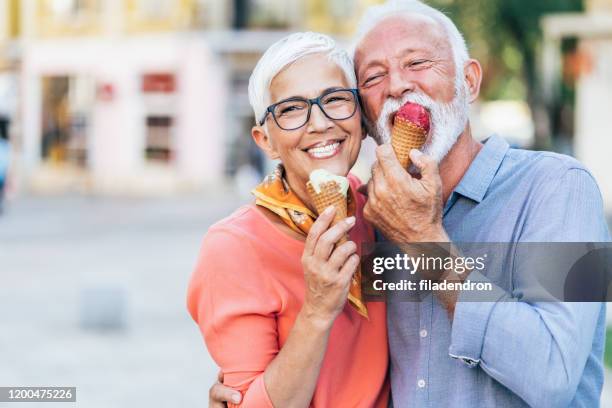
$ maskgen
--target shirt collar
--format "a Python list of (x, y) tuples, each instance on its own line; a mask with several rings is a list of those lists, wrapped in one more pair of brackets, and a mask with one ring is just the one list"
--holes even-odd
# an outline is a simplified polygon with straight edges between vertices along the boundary
[(483, 147), (474, 159), (461, 180), (454, 190), (454, 193), (460, 194), (479, 203), (483, 199), (509, 148), (508, 144), (504, 139), (497, 135), (491, 135), (485, 142)]

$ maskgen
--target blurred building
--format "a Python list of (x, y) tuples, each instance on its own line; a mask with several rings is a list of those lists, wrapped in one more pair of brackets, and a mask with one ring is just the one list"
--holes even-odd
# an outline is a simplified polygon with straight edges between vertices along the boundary
[[(570, 75), (576, 79), (575, 126), (573, 149), (576, 157), (584, 163), (594, 174), (602, 191), (608, 212), (612, 212), (612, 173), (610, 169), (610, 154), (612, 150), (612, 123), (610, 119), (612, 103), (612, 0), (586, 0), (586, 13), (569, 13), (548, 15), (542, 22), (544, 37), (543, 59), (544, 79), (544, 90), (548, 93), (547, 98), (552, 101), (555, 97), (556, 84), (565, 76)], [(561, 55), (561, 44), (564, 39), (573, 39), (578, 40), (577, 51), (570, 56), (563, 59)]]
[(167, 192), (220, 186), (245, 166), (260, 173), (267, 164), (251, 141), (250, 128), (254, 122), (246, 93), (249, 75), (260, 55), (271, 43), (292, 31), (307, 30), (330, 32), (342, 39), (353, 30), (364, 8), (381, 0), (3, 0), (0, 4), (0, 118), (9, 118), (15, 158), (12, 178), (24, 189), (55, 191), (69, 189), (104, 193)]
[(17, 38), (19, 29), (16, 1), (6, 0), (0, 3), (0, 137), (8, 137), (9, 130), (16, 116), (17, 110), (18, 68), (15, 57), (16, 49), (14, 40)]

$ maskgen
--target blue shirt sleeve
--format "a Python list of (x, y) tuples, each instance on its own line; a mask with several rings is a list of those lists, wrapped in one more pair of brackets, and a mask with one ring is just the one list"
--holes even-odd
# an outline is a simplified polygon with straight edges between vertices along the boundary
[[(594, 344), (603, 343), (603, 321), (601, 317), (605, 307), (602, 303), (526, 302), (515, 299), (495, 285), (498, 302), (462, 302), (462, 294), (455, 308), (449, 355), (462, 361), (470, 367), (479, 366), (489, 375), (519, 396), (530, 406), (567, 407), (576, 395), (586, 362), (593, 350)], [(594, 179), (584, 168), (566, 168), (557, 180), (552, 180), (540, 186), (537, 197), (531, 202), (520, 241), (529, 242), (610, 242), (610, 237), (605, 220), (601, 195)], [(601, 388), (603, 380), (601, 372), (588, 379)], [(472, 272), (469, 280), (488, 280), (483, 275)], [(516, 274), (529, 273), (528, 267), (513, 271)]]

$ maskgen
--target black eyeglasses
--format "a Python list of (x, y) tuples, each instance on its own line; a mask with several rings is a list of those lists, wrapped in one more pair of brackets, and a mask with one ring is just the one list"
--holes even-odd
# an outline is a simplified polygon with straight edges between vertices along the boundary
[(283, 130), (295, 130), (305, 125), (309, 120), (311, 114), (312, 106), (317, 105), (326, 117), (332, 120), (344, 120), (353, 116), (357, 110), (358, 102), (358, 89), (333, 89), (325, 92), (317, 98), (309, 99), (296, 97), (284, 100), (269, 106), (266, 110), (264, 117), (259, 121), (259, 126), (263, 125), (268, 115), (271, 114), (276, 124)]

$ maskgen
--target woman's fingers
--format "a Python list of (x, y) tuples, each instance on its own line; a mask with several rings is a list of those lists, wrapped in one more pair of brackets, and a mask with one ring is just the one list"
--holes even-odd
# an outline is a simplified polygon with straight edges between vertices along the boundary
[(209, 408), (226, 408), (226, 402), (231, 402), (235, 404), (239, 404), (242, 400), (242, 396), (239, 392), (232, 389), (218, 382), (210, 388), (209, 393)]
[(321, 260), (328, 260), (337, 242), (348, 233), (348, 231), (355, 225), (355, 216), (350, 216), (330, 228), (320, 236), (315, 246), (314, 255)]
[(318, 241), (320, 236), (326, 231), (327, 231), (334, 217), (336, 209), (334, 206), (330, 206), (322, 213), (321, 213), (310, 229), (306, 239), (304, 252), (309, 255), (313, 254)]
[[(355, 217), (351, 216), (330, 227), (334, 212), (327, 213), (327, 210), (313, 225), (307, 238), (307, 244), (302, 261), (306, 285), (306, 293), (304, 305), (316, 316), (333, 321), (343, 308), (346, 301), (346, 294), (349, 284), (350, 274), (346, 279), (339, 275), (339, 271), (357, 250), (354, 242), (347, 242), (337, 245), (340, 241), (355, 224)], [(349, 265), (352, 270), (356, 268)]]
[(351, 241), (347, 241), (333, 250), (328, 262), (332, 268), (336, 270), (340, 270), (345, 263), (349, 257), (357, 251), (357, 245)]
[(360, 261), (360, 256), (355, 253), (350, 256), (341, 268), (339, 273), (341, 277), (349, 281), (352, 277), (355, 272), (356, 271)]

